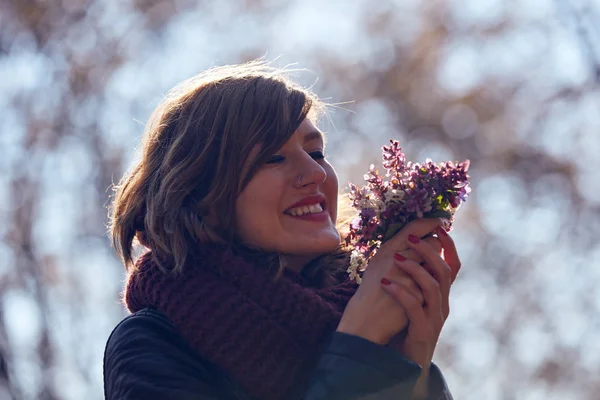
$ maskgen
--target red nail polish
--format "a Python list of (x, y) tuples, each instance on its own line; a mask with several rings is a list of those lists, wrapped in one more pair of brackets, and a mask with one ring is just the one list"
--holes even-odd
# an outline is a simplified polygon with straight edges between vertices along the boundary
[(381, 279), (381, 284), (386, 286), (391, 284), (391, 281), (390, 281), (386, 278), (385, 277)]
[(402, 255), (398, 253), (396, 253), (395, 252), (394, 257), (397, 261), (406, 261), (406, 257), (405, 257)]
[(411, 242), (415, 244), (419, 243), (420, 239), (417, 237), (411, 234), (409, 234), (408, 239)]

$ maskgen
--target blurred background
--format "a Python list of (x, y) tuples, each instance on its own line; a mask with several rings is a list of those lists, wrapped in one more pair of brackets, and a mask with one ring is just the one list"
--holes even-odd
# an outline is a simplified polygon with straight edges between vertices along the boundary
[(0, 399), (102, 399), (102, 357), (106, 338), (126, 312), (119, 302), (125, 272), (110, 247), (105, 228), (111, 187), (129, 166), (147, 118), (164, 93), (175, 84), (211, 66), (245, 61), (263, 56), (281, 66), (292, 63), (312, 71), (296, 76), (330, 103), (346, 103), (332, 110), (320, 127), (329, 134), (329, 156), (343, 181), (360, 183), (369, 163), (379, 162), (380, 148), (390, 137), (400, 140), (410, 160), (471, 160), (473, 195), (459, 213), (454, 233), (463, 261), (462, 273), (452, 290), (452, 310), (434, 359), (441, 366), (456, 399), (598, 399), (600, 391), (600, 111), (600, 0), (410, 0), (388, 1), (354, 0), (137, 0), (122, 2), (106, 0), (1, 0), (0, 5)]

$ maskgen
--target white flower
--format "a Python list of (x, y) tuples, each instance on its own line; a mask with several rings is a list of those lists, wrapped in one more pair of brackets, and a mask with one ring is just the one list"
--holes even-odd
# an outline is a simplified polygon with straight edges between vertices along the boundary
[(381, 200), (378, 198), (369, 196), (368, 198), (364, 198), (359, 201), (357, 205), (358, 208), (365, 209), (372, 209), (378, 214), (386, 210), (387, 208), (386, 204)]
[(404, 198), (406, 193), (402, 190), (392, 189), (390, 189), (386, 191), (384, 195), (386, 204), (387, 203), (392, 202), (399, 202), (403, 201)]
[(386, 203), (381, 200), (378, 198), (375, 198), (371, 199), (371, 208), (372, 208), (378, 213), (384, 212), (387, 208)]
[(355, 280), (360, 285), (362, 281), (362, 278), (359, 273), (365, 270), (366, 265), (366, 261), (364, 257), (361, 253), (354, 249), (351, 253), (350, 261), (350, 265), (347, 270), (350, 280)]

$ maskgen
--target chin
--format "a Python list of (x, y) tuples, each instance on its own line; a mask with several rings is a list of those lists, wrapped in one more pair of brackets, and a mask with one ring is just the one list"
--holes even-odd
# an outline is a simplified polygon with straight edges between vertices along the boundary
[(323, 255), (335, 251), (339, 246), (341, 242), (340, 236), (337, 232), (326, 235), (319, 235), (315, 237), (307, 238), (306, 241), (296, 239), (293, 247), (289, 253), (291, 254), (306, 255)]

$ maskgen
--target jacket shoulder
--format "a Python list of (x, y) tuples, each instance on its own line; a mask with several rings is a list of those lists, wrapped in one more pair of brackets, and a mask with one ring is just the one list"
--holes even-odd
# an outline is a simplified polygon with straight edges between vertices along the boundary
[(106, 350), (132, 344), (139, 345), (147, 345), (149, 340), (153, 342), (158, 340), (168, 342), (173, 341), (179, 345), (177, 335), (171, 322), (162, 314), (152, 308), (145, 308), (126, 317), (116, 325), (109, 337), (107, 343)]
[(168, 319), (154, 309), (146, 308), (126, 317), (116, 326), (107, 341), (104, 356), (104, 390), (106, 400), (117, 399), (124, 400), (169, 398), (206, 400), (220, 398), (215, 382), (215, 372), (210, 365), (193, 352), (178, 334)]

